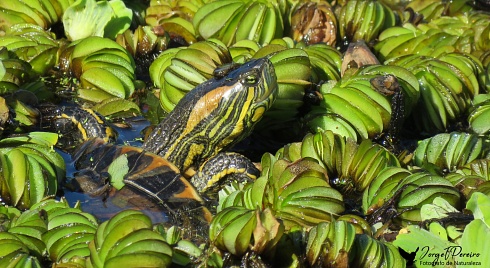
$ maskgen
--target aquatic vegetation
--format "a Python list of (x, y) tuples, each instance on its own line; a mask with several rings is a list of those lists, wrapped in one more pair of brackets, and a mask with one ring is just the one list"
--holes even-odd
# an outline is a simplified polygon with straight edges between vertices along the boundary
[(62, 21), (64, 26), (65, 34), (68, 39), (72, 41), (79, 40), (91, 36), (107, 37), (114, 39), (119, 34), (128, 29), (132, 19), (132, 11), (126, 7), (122, 0), (99, 1), (91, 0), (77, 0), (66, 9), (63, 15)]
[(456, 246), (484, 257), (473, 258), (455, 256), (447, 260), (487, 264), (485, 235), (488, 231), (487, 205), (490, 194), (490, 95), (490, 18), (487, 1), (394, 1), (197, 0), (105, 1), (86, 0), (0, 0), (0, 266), (21, 267), (171, 267), (395, 267), (420, 266), (430, 252)]

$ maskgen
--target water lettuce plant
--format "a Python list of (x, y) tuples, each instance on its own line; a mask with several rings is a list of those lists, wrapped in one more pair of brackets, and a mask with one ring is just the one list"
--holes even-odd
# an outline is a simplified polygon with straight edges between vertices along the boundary
[(68, 39), (73, 41), (85, 38), (91, 36), (98, 36), (102, 37), (115, 38), (117, 34), (122, 33), (129, 28), (132, 18), (132, 11), (126, 7), (122, 0), (103, 1), (87, 0), (78, 0), (66, 10), (63, 16), (63, 24), (65, 29), (65, 33)]

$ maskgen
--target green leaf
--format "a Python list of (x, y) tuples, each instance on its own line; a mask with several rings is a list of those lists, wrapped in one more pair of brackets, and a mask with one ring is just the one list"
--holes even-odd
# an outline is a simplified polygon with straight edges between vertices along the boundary
[(431, 222), (429, 226), (429, 231), (434, 234), (441, 238), (443, 240), (448, 240), (448, 237), (446, 229), (439, 223), (437, 222)]
[(490, 246), (490, 229), (487, 223), (480, 219), (475, 219), (467, 225), (462, 236), (461, 241), (460, 249), (461, 251), (456, 258), (459, 265), (456, 267), (490, 267), (490, 254), (488, 254), (488, 249)]
[(2, 62), (0, 60), (0, 81), (2, 80), (6, 73), (6, 70)]
[(479, 192), (474, 192), (476, 193), (472, 194), (466, 205), (467, 209), (473, 212), (474, 219), (478, 219), (482, 220), (490, 229), (490, 197), (484, 194)]
[(46, 146), (55, 146), (58, 141), (58, 134), (50, 132), (43, 132), (33, 131), (28, 134), (29, 137), (44, 142)]
[(104, 30), (104, 37), (115, 39), (118, 34), (121, 34), (127, 30), (130, 26), (132, 19), (132, 13), (131, 9), (127, 8), (122, 0), (114, 0), (108, 1), (113, 11), (113, 17), (105, 27)]
[(448, 237), (453, 241), (457, 243), (459, 243), (459, 239), (462, 237), (463, 231), (461, 228), (451, 225), (446, 228), (446, 229)]
[(112, 186), (119, 190), (126, 184), (123, 182), (124, 176), (128, 173), (129, 169), (127, 155), (123, 154), (118, 157), (110, 164), (108, 168), (108, 172), (110, 176), (110, 181)]
[(189, 261), (193, 258), (199, 258), (202, 254), (202, 250), (193, 243), (191, 241), (185, 240), (180, 240), (174, 248), (174, 252), (173, 254), (179, 253), (182, 255), (186, 255), (186, 256), (189, 260)]
[(447, 217), (447, 213), (452, 212), (458, 212), (458, 210), (448, 203), (445, 199), (440, 197), (436, 197), (433, 201), (432, 204), (426, 204), (421, 207), (421, 217), (422, 221), (423, 221), (436, 218), (442, 218)]
[(140, 115), (140, 110), (138, 106), (135, 102), (120, 98), (115, 97), (113, 98), (106, 99), (94, 106), (94, 110), (104, 116), (119, 116), (117, 117), (131, 116), (135, 114)]
[(69, 7), (68, 7), (63, 16), (62, 20), (67, 38), (73, 41), (85, 38), (91, 36), (96, 36), (114, 38), (119, 33), (121, 33), (128, 29), (132, 18), (132, 14), (131, 10), (126, 8), (124, 4), (121, 0), (114, 0), (109, 2), (105, 1), (85, 0), (78, 0)]

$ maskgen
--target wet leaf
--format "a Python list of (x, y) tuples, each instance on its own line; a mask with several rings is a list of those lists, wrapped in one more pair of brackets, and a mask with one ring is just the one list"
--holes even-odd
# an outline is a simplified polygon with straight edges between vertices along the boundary
[(118, 157), (109, 165), (108, 170), (109, 175), (110, 173), (111, 185), (114, 187), (119, 190), (126, 184), (123, 181), (125, 175), (128, 174), (129, 170), (128, 161), (126, 154), (123, 154)]

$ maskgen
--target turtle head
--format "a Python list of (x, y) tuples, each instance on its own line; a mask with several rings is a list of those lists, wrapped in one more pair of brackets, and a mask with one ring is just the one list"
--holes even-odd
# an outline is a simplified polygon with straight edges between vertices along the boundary
[(254, 59), (244, 64), (240, 67), (232, 71), (225, 76), (226, 84), (229, 89), (222, 96), (219, 106), (223, 106), (226, 111), (220, 115), (223, 120), (223, 124), (229, 122), (228, 126), (234, 128), (230, 134), (230, 138), (240, 140), (249, 135), (252, 131), (256, 123), (261, 120), (266, 111), (271, 107), (278, 94), (276, 74), (273, 66), (269, 59), (265, 58), (258, 59)]
[(212, 148), (214, 152), (210, 152), (211, 155), (238, 142), (248, 136), (252, 131), (257, 122), (261, 120), (264, 114), (272, 105), (278, 93), (276, 76), (274, 68), (269, 59), (264, 58), (250, 60), (250, 61), (228, 71), (220, 72), (220, 76), (213, 78), (198, 86), (184, 98), (193, 98), (193, 104), (187, 107), (192, 107), (191, 112), (187, 120), (187, 125), (186, 129), (194, 133), (190, 136), (196, 137), (195, 133), (201, 133), (196, 136), (205, 136), (208, 143), (206, 148)]
[[(229, 74), (232, 78), (237, 76), (235, 83), (237, 90), (236, 94), (247, 100), (242, 105), (242, 115), (241, 120), (252, 128), (254, 124), (260, 120), (265, 112), (271, 107), (278, 94), (276, 74), (272, 63), (266, 58), (259, 58), (246, 63), (240, 68)], [(228, 96), (223, 97), (231, 99), (234, 97)], [(230, 94), (234, 94), (231, 91)]]
[[(146, 148), (161, 155), (175, 163), (178, 167), (185, 170), (189, 166), (197, 164), (247, 137), (252, 131), (257, 122), (261, 120), (264, 114), (271, 106), (278, 94), (276, 76), (272, 63), (266, 58), (259, 58), (229, 69), (221, 69), (218, 75), (201, 84), (184, 96), (173, 110), (161, 123), (153, 139), (148, 139), (144, 144), (150, 144)], [(166, 133), (165, 139), (160, 137), (162, 132)]]

